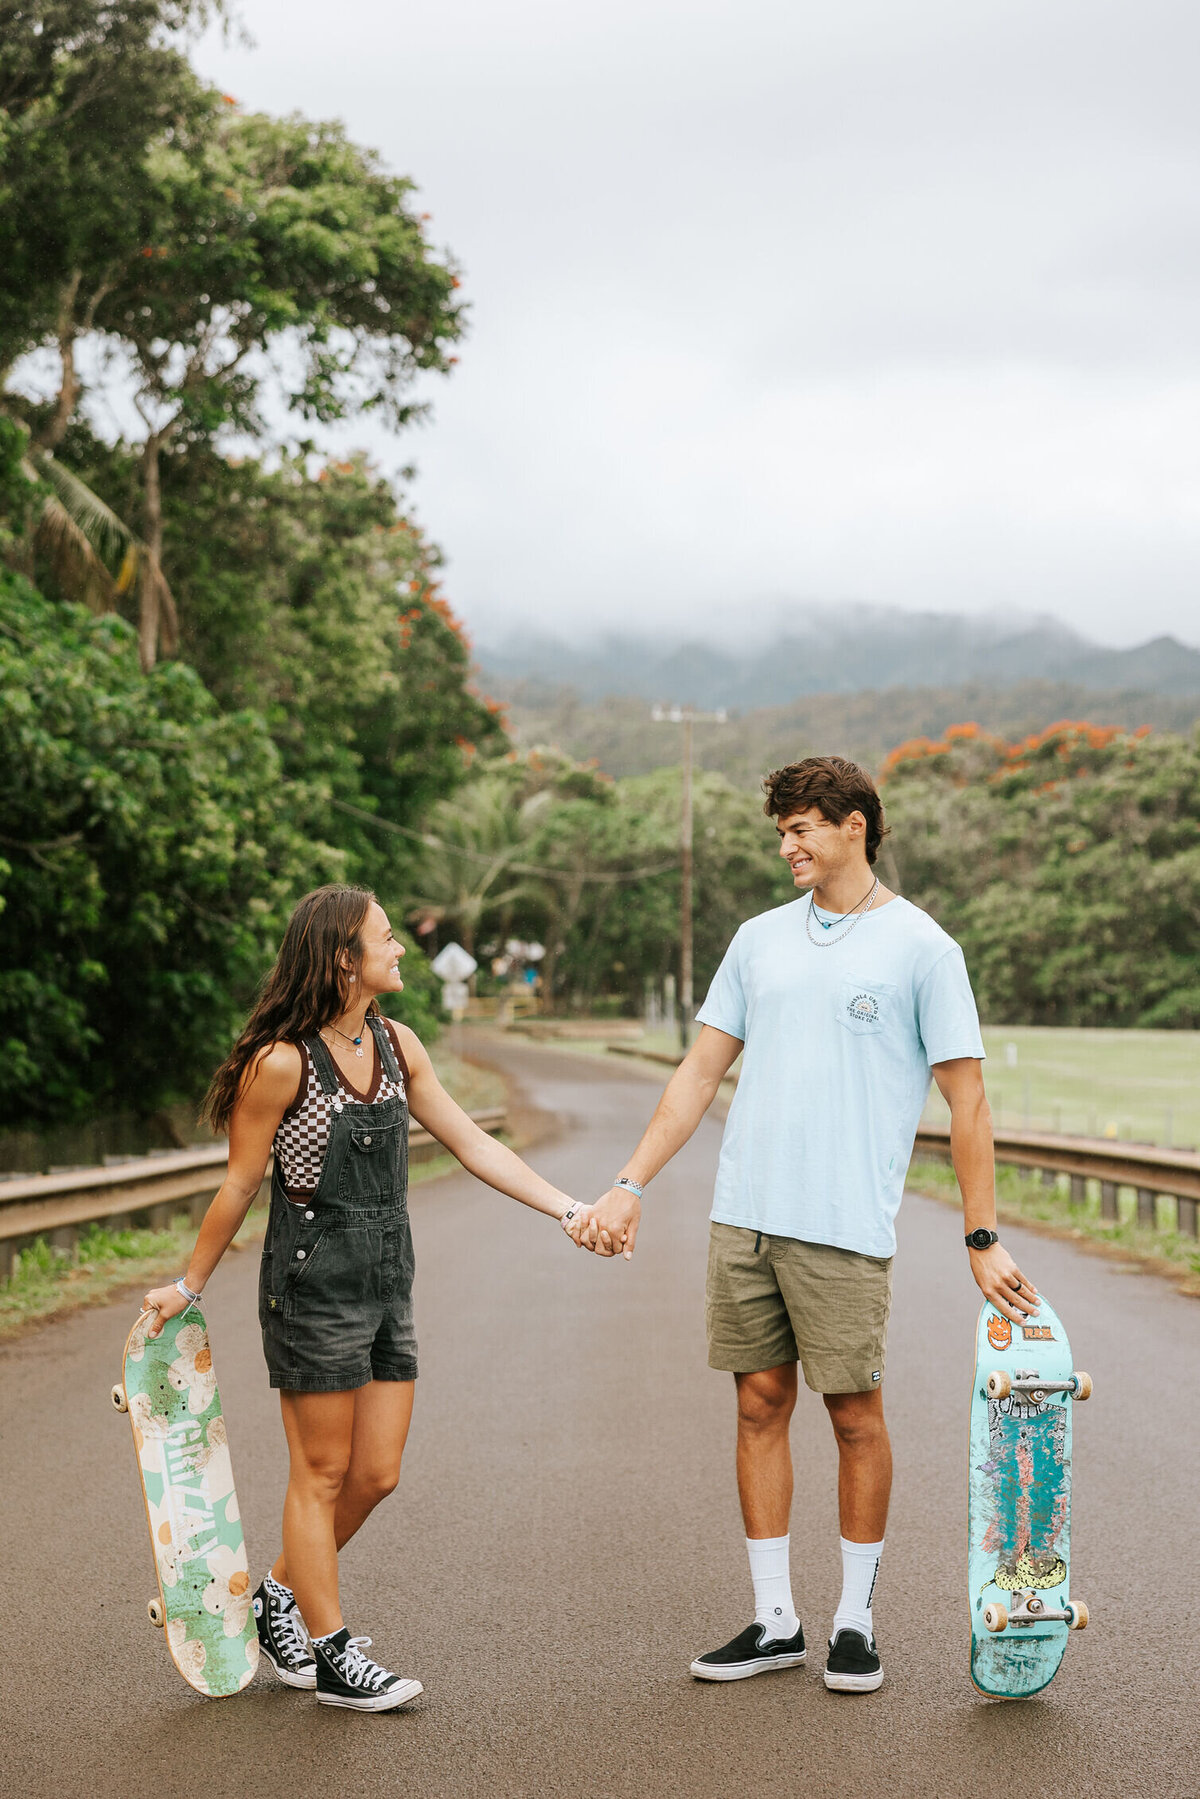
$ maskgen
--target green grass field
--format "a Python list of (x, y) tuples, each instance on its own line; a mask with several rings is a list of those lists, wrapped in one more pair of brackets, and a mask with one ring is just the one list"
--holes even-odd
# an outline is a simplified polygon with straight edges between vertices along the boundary
[[(983, 1029), (988, 1058), (984, 1078), (997, 1126), (1100, 1136), (1185, 1148), (1200, 1145), (1200, 1032), (1148, 1031), (999, 1026)], [(928, 1116), (945, 1118), (946, 1109), (935, 1089), (930, 1100)]]

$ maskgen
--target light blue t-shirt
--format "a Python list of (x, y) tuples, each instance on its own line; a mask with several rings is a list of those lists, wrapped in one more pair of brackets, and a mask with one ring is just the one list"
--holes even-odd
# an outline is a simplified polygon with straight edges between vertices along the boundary
[[(742, 924), (716, 973), (697, 1020), (745, 1042), (741, 1075), (725, 1126), (711, 1218), (719, 1222), (887, 1258), (895, 1253), (894, 1222), (934, 1063), (984, 1054), (975, 1004), (961, 950), (931, 917), (901, 897), (863, 915), (844, 940), (815, 947), (806, 931), (807, 895)], [(819, 922), (811, 921), (812, 936), (827, 937)], [(848, 928), (839, 921), (828, 934), (835, 938)]]

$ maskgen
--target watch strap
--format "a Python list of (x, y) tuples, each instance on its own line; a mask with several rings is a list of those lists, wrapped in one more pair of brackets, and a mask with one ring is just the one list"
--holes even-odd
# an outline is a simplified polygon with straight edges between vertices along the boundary
[[(991, 1246), (999, 1241), (999, 1232), (992, 1230), (985, 1231), (982, 1226), (976, 1231), (965, 1234), (964, 1241), (967, 1247), (978, 1250)], [(985, 1237), (986, 1241), (981, 1243), (975, 1240), (980, 1237)]]

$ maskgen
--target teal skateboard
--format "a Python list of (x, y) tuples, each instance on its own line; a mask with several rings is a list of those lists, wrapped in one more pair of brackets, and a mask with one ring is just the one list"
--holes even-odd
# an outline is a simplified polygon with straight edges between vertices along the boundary
[(166, 1322), (160, 1338), (146, 1336), (149, 1312), (138, 1318), (125, 1343), (123, 1377), (112, 1389), (112, 1402), (130, 1420), (159, 1590), (147, 1607), (151, 1623), (164, 1630), (167, 1649), (180, 1674), (196, 1691), (209, 1697), (225, 1697), (246, 1687), (257, 1669), (259, 1650), (246, 1555), (224, 1421), (204, 1317), (194, 1305)]
[(1010, 1322), (985, 1302), (979, 1315), (971, 1406), (968, 1502), (968, 1582), (971, 1629), (971, 1679), (984, 1696), (1006, 1699), (1030, 1696), (1049, 1685), (1062, 1661), (1069, 1632), (1087, 1627), (1088, 1607), (1069, 1596), (1073, 1408), (1076, 1402), (1090, 1397), (1091, 1377), (1074, 1370), (1067, 1335), (1052, 1308), (1040, 1297), (1040, 1312), (1023, 1325)]

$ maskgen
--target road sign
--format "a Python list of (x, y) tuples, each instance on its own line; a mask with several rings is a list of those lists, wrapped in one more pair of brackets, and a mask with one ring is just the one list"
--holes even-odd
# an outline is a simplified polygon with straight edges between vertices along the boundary
[(466, 982), (447, 981), (443, 986), (442, 1001), (444, 1008), (453, 1014), (459, 1014), (466, 1010), (469, 1000), (469, 989)]
[(459, 943), (451, 942), (444, 947), (430, 964), (433, 973), (443, 981), (458, 983), (466, 981), (476, 970), (478, 965), (474, 957)]

